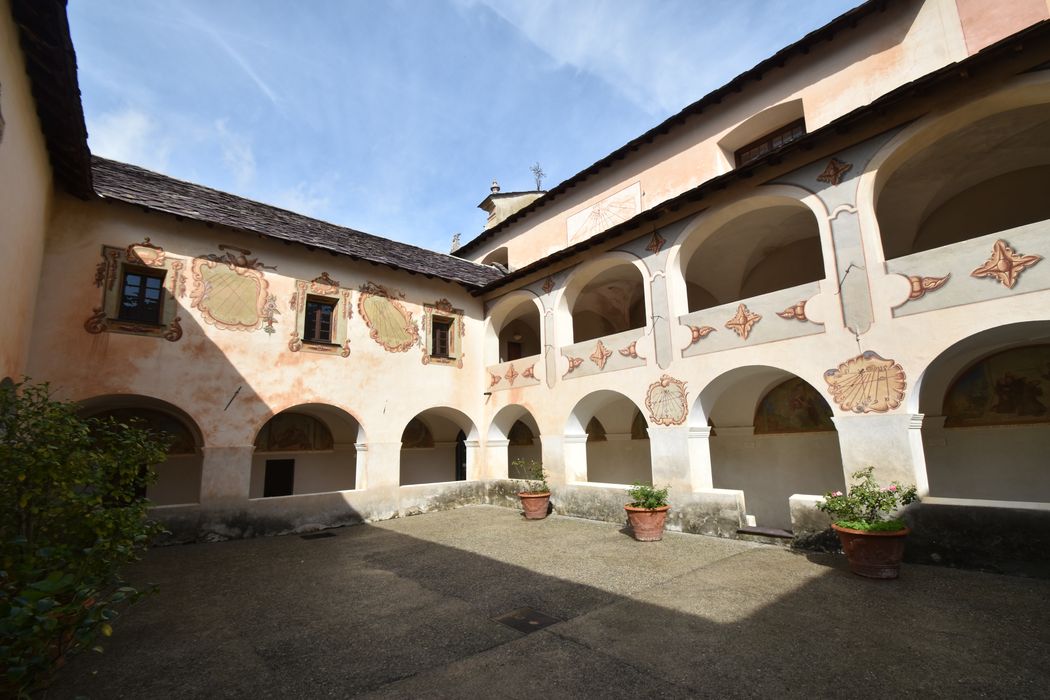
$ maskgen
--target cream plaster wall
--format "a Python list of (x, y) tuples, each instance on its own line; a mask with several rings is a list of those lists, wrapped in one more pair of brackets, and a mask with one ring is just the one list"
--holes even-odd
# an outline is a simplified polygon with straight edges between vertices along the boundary
[[(249, 498), (251, 447), (260, 428), (274, 413), (306, 403), (327, 404), (346, 411), (360, 423), (369, 451), (357, 461), (361, 487), (396, 486), (400, 481), (398, 459), (403, 429), (411, 418), (429, 408), (452, 405), (464, 418), (459, 427), (472, 437), (481, 418), (483, 383), (481, 303), (458, 285), (393, 271), (240, 233), (140, 211), (121, 204), (109, 205), (60, 197), (53, 225), (42, 278), (62, 281), (41, 286), (30, 370), (32, 376), (48, 379), (61, 395), (75, 399), (117, 394), (146, 395), (164, 400), (186, 412), (204, 434), (205, 456), (202, 503)], [(189, 266), (192, 256), (219, 253), (219, 243), (250, 249), (252, 256), (278, 269), (264, 271), (280, 310), (274, 333), (221, 330), (205, 322), (186, 296), (178, 301), (184, 336), (176, 342), (118, 333), (89, 334), (83, 325), (101, 295), (92, 280), (102, 245), (128, 246), (147, 237)], [(465, 312), (463, 368), (423, 362), (423, 349), (414, 346), (405, 352), (390, 353), (372, 340), (357, 308), (358, 287), (369, 280), (405, 293), (403, 302), (417, 323), (422, 321), (422, 304), (445, 298)], [(324, 271), (353, 291), (354, 312), (349, 325), (350, 357), (289, 351), (288, 343), (295, 316), (289, 305), (295, 279), (312, 280)], [(70, 361), (69, 348), (77, 348), (76, 361)], [(187, 288), (194, 286), (187, 273)]]
[[(812, 131), (902, 85), (968, 55), (954, 0), (928, 0), (920, 3), (890, 3), (886, 10), (866, 19), (858, 29), (844, 31), (829, 42), (812, 48), (807, 55), (792, 57), (781, 70), (769, 71), (760, 82), (745, 88), (742, 93), (706, 109), (703, 114), (677, 126), (669, 134), (588, 179), (482, 244), (470, 257), (480, 261), (493, 250), (506, 245), (514, 265), (519, 268), (566, 246), (566, 220), (635, 182), (640, 182), (642, 211), (652, 207), (733, 168), (718, 143), (756, 114), (786, 103), (802, 100), (808, 132)], [(1004, 24), (1012, 29), (1018, 22)]]
[(352, 447), (337, 448), (330, 452), (293, 452), (255, 453), (251, 465), (250, 498), (263, 498), (265, 479), (265, 465), (267, 460), (288, 459), (295, 460), (293, 487), (293, 495), (321, 493), (354, 489), (356, 484), (356, 450)]
[(711, 439), (711, 453), (715, 488), (736, 489), (744, 491), (746, 513), (755, 516), (757, 526), (791, 530), (789, 499), (794, 494), (821, 495), (828, 491), (844, 489), (845, 483), (837, 434), (833, 432), (772, 435), (718, 436)]
[(0, 298), (4, 299), (7, 311), (0, 340), (0, 377), (20, 378), (26, 369), (34, 311), (53, 193), (52, 174), (21, 51), (17, 29), (13, 22), (8, 0), (0, 0), (0, 108), (5, 125), (0, 143), (0, 237), (4, 251), (0, 258)]
[(1050, 503), (1050, 424), (1026, 426), (1021, 425), (936, 429), (924, 431), (926, 462), (930, 483), (930, 495), (941, 497)]
[(200, 492), (202, 459), (201, 455), (181, 455), (169, 457), (165, 462), (154, 467), (157, 477), (155, 482), (147, 487), (147, 496), (155, 505), (162, 506), (195, 503), (199, 502)]

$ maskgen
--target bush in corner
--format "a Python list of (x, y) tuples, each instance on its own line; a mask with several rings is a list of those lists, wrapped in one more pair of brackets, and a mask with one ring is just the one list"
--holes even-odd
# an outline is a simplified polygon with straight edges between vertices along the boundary
[(123, 585), (120, 567), (139, 558), (161, 527), (146, 518), (145, 487), (153, 475), (147, 467), (165, 460), (163, 436), (115, 421), (79, 418), (76, 404), (51, 399), (47, 385), (17, 384), (5, 378), (0, 387), (0, 538), (0, 697), (23, 697), (45, 687), (70, 655), (96, 646), (100, 636), (110, 636), (117, 606), (138, 600), (145, 592)]

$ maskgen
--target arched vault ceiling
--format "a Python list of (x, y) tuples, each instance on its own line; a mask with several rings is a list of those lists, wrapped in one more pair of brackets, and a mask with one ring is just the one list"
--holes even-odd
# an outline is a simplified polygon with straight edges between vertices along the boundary
[(995, 115), (978, 121), (935, 142), (903, 165), (891, 175), (879, 195), (877, 210), (880, 229), (885, 232), (907, 232), (913, 237), (921, 222), (940, 205), (956, 194), (976, 184), (1008, 172), (1050, 163), (1050, 105), (1038, 105)]
[(689, 260), (685, 271), (686, 281), (704, 287), (721, 303), (738, 298), (745, 273), (754, 268), (760, 260), (776, 250), (793, 242), (820, 235), (814, 214), (802, 204), (767, 207), (741, 215), (714, 231), (698, 248)]

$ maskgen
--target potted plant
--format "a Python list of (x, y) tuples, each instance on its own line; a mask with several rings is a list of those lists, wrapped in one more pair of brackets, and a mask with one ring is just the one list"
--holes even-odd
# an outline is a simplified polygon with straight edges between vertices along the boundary
[(636, 482), (627, 492), (632, 501), (625, 506), (629, 523), (635, 539), (639, 541), (656, 541), (662, 539), (666, 517), (669, 506), (667, 499), (669, 488), (658, 489), (653, 486)]
[(873, 476), (874, 468), (870, 466), (851, 475), (854, 482), (845, 493), (838, 491), (826, 493), (818, 508), (835, 518), (832, 527), (837, 533), (853, 573), (870, 578), (891, 579), (898, 577), (906, 537), (910, 530), (895, 514), (902, 507), (919, 500), (914, 485), (906, 487), (898, 482), (892, 482), (889, 486), (881, 487)]
[(524, 474), (525, 488), (518, 493), (526, 519), (543, 519), (547, 516), (549, 508), (550, 490), (546, 480), (547, 474), (539, 461), (532, 459), (515, 459), (512, 463), (518, 474)]

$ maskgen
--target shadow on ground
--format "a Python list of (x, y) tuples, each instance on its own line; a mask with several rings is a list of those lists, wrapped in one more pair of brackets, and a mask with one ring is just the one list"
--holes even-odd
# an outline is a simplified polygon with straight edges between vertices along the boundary
[[(335, 530), (336, 536), (308, 539), (291, 536), (155, 549), (131, 573), (132, 580), (158, 582), (162, 591), (122, 616), (104, 654), (85, 654), (73, 660), (47, 696), (53, 698), (345, 697), (355, 695), (402, 697), (743, 697), (1040, 696), (1050, 687), (1049, 581), (911, 565), (897, 582), (868, 581), (848, 574), (840, 556), (807, 554), (728, 540), (670, 533), (660, 543), (638, 543), (625, 538), (616, 525), (556, 517), (526, 522), (513, 510), (475, 505), (452, 511)], [(526, 606), (564, 621), (526, 635), (492, 619)]]

